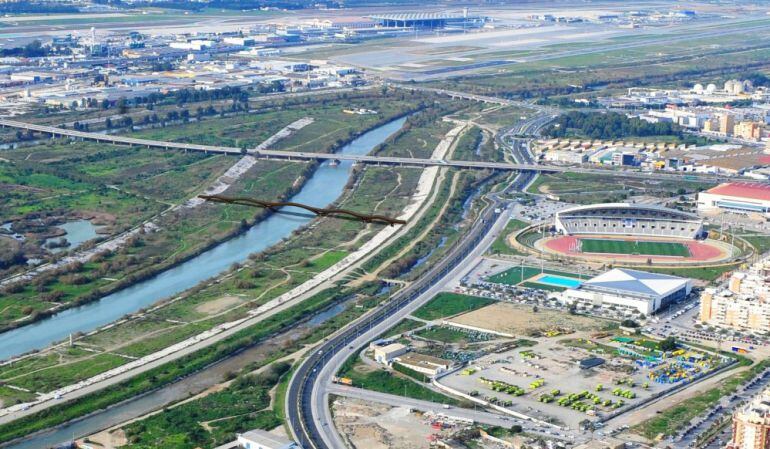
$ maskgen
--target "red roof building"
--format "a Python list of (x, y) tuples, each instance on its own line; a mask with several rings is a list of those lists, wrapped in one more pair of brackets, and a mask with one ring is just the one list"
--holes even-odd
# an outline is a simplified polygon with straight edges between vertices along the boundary
[(699, 194), (698, 197), (698, 209), (702, 211), (717, 210), (770, 214), (770, 184), (764, 183), (732, 182), (722, 184)]

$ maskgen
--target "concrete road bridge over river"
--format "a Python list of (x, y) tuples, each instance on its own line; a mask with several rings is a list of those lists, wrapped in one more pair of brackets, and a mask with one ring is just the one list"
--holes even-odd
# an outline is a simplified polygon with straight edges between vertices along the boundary
[(344, 155), (332, 153), (300, 152), (273, 150), (240, 149), (242, 148), (154, 140), (65, 129), (53, 126), (36, 124), (4, 119), (0, 119), (0, 127), (7, 127), (41, 133), (53, 136), (121, 145), (141, 146), (166, 150), (177, 150), (238, 155), (247, 154), (260, 159), (309, 160), (323, 161), (327, 160), (342, 161), (347, 160), (359, 163), (379, 165), (410, 166), (424, 167), (435, 166), (453, 167), (463, 169), (497, 170), (527, 172), (566, 172), (661, 180), (679, 180), (717, 182), (727, 180), (728, 176), (707, 174), (693, 174), (683, 175), (678, 173), (658, 172), (647, 172), (636, 169), (606, 169), (519, 163), (451, 160), (365, 155)]

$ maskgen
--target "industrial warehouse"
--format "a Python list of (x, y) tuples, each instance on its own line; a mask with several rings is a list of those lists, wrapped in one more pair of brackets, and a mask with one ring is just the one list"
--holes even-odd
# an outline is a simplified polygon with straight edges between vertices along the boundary
[(723, 211), (744, 213), (761, 214), (766, 217), (770, 217), (770, 184), (747, 183), (741, 182), (733, 182), (731, 183), (725, 183), (698, 194), (697, 206), (699, 211), (706, 212), (716, 212)]

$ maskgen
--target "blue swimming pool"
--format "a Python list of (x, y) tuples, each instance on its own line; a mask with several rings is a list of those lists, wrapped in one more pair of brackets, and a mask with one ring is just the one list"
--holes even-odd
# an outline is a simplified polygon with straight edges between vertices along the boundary
[(554, 275), (550, 275), (546, 274), (535, 281), (535, 282), (544, 284), (549, 285), (553, 285), (561, 287), (570, 288), (575, 288), (581, 285), (582, 283), (580, 280), (572, 278), (565, 277)]

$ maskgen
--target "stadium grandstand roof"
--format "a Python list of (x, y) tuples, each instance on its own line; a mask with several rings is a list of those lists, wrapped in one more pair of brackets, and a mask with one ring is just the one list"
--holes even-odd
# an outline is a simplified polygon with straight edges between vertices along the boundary
[(688, 283), (689, 279), (673, 276), (620, 268), (616, 268), (606, 272), (583, 283), (583, 287), (624, 292), (637, 295), (664, 296), (683, 287)]
[(625, 209), (648, 210), (668, 213), (695, 220), (700, 220), (700, 218), (695, 214), (684, 212), (679, 210), (651, 204), (631, 203), (599, 203), (601, 204), (583, 205), (564, 209), (558, 212), (559, 215), (566, 215), (570, 213), (593, 210), (610, 209)]
[(742, 198), (770, 201), (770, 184), (737, 182), (732, 182), (719, 185), (706, 191), (707, 193)]

